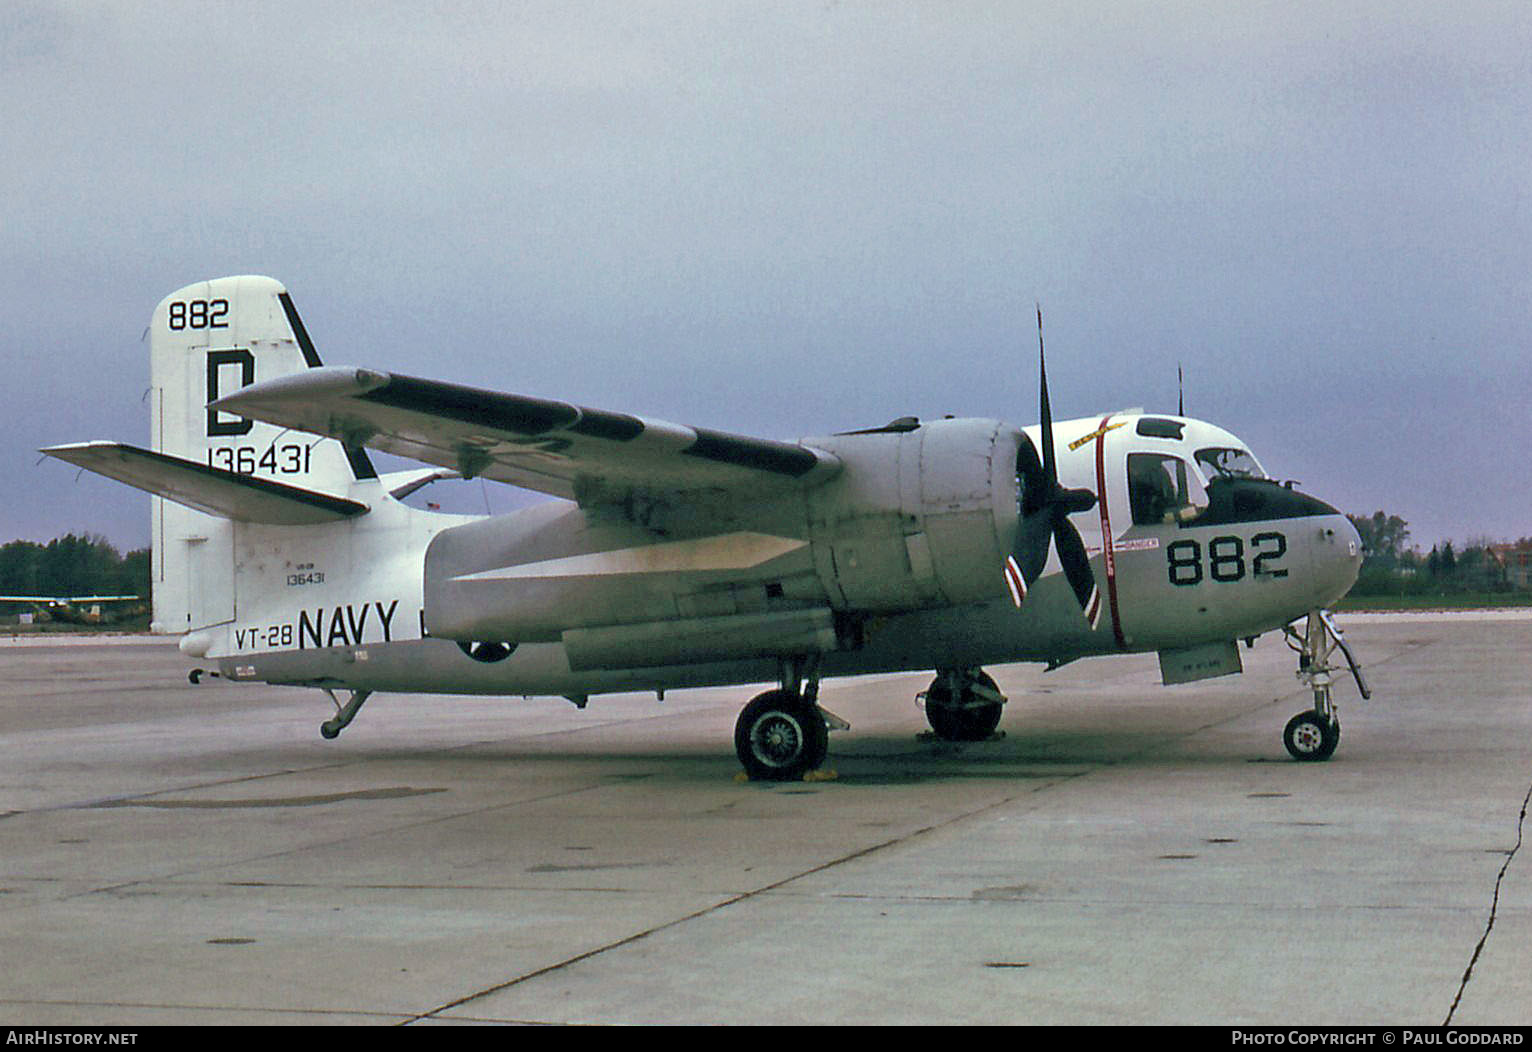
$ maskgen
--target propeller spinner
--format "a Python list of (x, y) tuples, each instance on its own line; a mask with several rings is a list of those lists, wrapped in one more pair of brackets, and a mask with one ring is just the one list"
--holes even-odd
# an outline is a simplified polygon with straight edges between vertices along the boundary
[(1095, 628), (1101, 613), (1100, 597), (1084, 544), (1068, 516), (1094, 508), (1098, 497), (1088, 489), (1067, 489), (1059, 483), (1043, 346), (1041, 307), (1037, 311), (1039, 343), (1042, 460), (1030, 442), (1024, 439), (1018, 451), (1016, 470), (1020, 487), (1018, 532), (1012, 554), (1006, 560), (1003, 573), (1013, 601), (1020, 608), (1030, 586), (1039, 578), (1047, 562), (1050, 546), (1057, 550), (1062, 568), (1088, 622)]

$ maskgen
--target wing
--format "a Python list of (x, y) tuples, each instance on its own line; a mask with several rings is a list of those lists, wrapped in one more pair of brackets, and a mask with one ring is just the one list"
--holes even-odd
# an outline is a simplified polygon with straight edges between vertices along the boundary
[(218, 410), (327, 436), (457, 470), (467, 479), (480, 476), (583, 502), (617, 500), (630, 493), (720, 489), (757, 492), (814, 485), (836, 475), (841, 463), (831, 454), (805, 445), (746, 437), (564, 403), (355, 368), (324, 367), (253, 384), (211, 404)]

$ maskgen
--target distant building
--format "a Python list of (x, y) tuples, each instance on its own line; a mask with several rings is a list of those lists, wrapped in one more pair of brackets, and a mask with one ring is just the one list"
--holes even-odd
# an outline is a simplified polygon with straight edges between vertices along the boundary
[(1513, 543), (1490, 545), (1486, 550), (1500, 568), (1506, 581), (1513, 587), (1520, 589), (1532, 588), (1532, 542), (1524, 541)]

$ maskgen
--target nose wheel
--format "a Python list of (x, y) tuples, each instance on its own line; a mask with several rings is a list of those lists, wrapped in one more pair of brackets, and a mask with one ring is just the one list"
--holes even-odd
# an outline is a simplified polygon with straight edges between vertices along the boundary
[(1319, 761), (1329, 759), (1337, 747), (1340, 737), (1340, 724), (1331, 713), (1328, 717), (1313, 710), (1295, 715), (1287, 724), (1283, 736), (1286, 749), (1296, 761)]

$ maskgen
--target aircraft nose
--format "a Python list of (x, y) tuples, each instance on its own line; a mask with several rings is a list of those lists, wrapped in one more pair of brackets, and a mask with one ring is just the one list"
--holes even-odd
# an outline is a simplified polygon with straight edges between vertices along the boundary
[(1328, 598), (1324, 605), (1329, 605), (1343, 597), (1355, 583), (1359, 574), (1363, 556), (1361, 540), (1357, 530), (1345, 515), (1330, 507), (1330, 514), (1320, 518), (1320, 533), (1314, 553), (1314, 569)]

